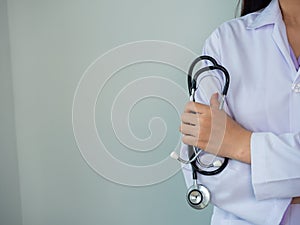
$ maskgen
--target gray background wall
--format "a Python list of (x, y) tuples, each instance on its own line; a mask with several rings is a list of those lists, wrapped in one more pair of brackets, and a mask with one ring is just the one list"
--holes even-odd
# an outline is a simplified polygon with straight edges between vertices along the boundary
[(18, 163), (18, 158), (17, 154), (15, 125), (14, 102), (12, 83), (11, 63), (10, 56), (10, 48), (6, 1), (2, 0), (0, 2), (0, 225), (17, 225), (22, 224), (21, 211), (20, 189)]
[[(184, 196), (186, 189), (181, 172), (161, 183), (145, 187), (127, 187), (110, 182), (97, 174), (86, 164), (77, 148), (72, 128), (72, 101), (77, 84), (83, 73), (93, 60), (107, 51), (121, 44), (134, 41), (151, 39), (169, 41), (185, 46), (197, 53), (201, 52), (203, 42), (213, 29), (224, 21), (234, 17), (234, 12), (237, 1), (197, 0), (180, 1), (164, 0), (143, 1), (139, 0), (93, 0), (89, 1), (53, 0), (0, 0), (0, 105), (0, 225), (50, 225), (139, 224), (143, 225), (158, 224), (209, 224), (211, 208), (198, 212), (190, 209), (185, 202)], [(129, 76), (116, 77), (116, 82), (120, 85), (142, 72), (155, 73), (163, 70), (165, 74), (185, 88), (185, 77), (183, 73), (167, 68), (145, 65), (138, 70), (133, 69), (123, 72)], [(153, 102), (162, 115), (172, 115), (167, 122), (169, 136), (166, 143), (177, 142), (179, 137), (178, 131), (179, 117), (161, 102)], [(105, 141), (112, 151), (123, 148), (108, 131)], [(110, 101), (96, 107), (99, 111), (97, 119), (99, 125), (109, 126), (109, 121), (102, 121), (101, 112)], [(145, 115), (150, 109), (148, 103), (134, 111), (135, 115)], [(142, 136), (145, 128), (139, 127), (139, 117), (133, 125)], [(126, 151), (114, 151), (121, 158), (126, 160)], [(106, 96), (114, 95), (113, 89), (107, 89)], [(160, 150), (156, 157), (165, 156), (166, 152)]]

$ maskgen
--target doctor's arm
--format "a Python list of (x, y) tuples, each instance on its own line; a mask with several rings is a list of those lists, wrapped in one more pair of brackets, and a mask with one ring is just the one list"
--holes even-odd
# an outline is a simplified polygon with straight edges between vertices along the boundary
[[(300, 196), (300, 175), (299, 171), (300, 153), (300, 134), (286, 134), (277, 136), (271, 133), (261, 133), (252, 132), (244, 128), (228, 116), (223, 110), (219, 110), (218, 96), (215, 93), (210, 100), (210, 106), (198, 103), (190, 102), (186, 105), (184, 113), (182, 115), (182, 122), (180, 129), (183, 135), (182, 140), (184, 144), (196, 146), (210, 153), (220, 156), (240, 161), (244, 163), (251, 164), (252, 170), (252, 183), (254, 190), (256, 199), (260, 200), (274, 198), (288, 198)], [(299, 202), (299, 199), (294, 199), (293, 203)]]
[[(299, 188), (300, 184), (299, 170), (295, 169), (299, 165), (300, 152), (299, 145), (295, 143), (295, 139), (293, 134), (286, 135), (286, 141), (282, 141), (282, 137), (267, 133), (254, 133), (245, 129), (229, 117), (225, 112), (218, 109), (217, 95), (213, 95), (210, 101), (210, 106), (198, 103), (189, 102), (186, 106), (182, 118), (182, 124), (179, 130), (184, 134), (182, 139), (185, 144), (182, 149), (184, 154), (187, 152), (186, 145), (192, 145), (197, 146), (209, 152), (225, 157), (231, 158), (228, 165), (222, 173), (214, 176), (200, 176), (199, 180), (210, 189), (212, 196), (212, 203), (218, 207), (231, 213), (238, 217), (255, 224), (259, 224), (270, 225), (279, 224), (286, 209), (294, 196), (300, 196), (300, 192)], [(190, 171), (183, 169), (187, 183), (191, 183)], [(289, 179), (291, 168), (295, 168), (292, 172), (297, 178), (291, 180)], [(213, 138), (219, 139), (220, 135), (224, 137), (220, 143)], [(299, 198), (294, 198), (293, 203), (299, 202)], [(271, 154), (264, 158), (261, 154)], [(262, 182), (256, 183), (256, 181), (263, 178)], [(272, 173), (274, 181), (269, 181), (273, 178), (269, 176)], [(284, 155), (289, 150), (290, 154)], [(280, 154), (276, 151), (282, 151)], [(298, 149), (294, 148), (298, 145)]]

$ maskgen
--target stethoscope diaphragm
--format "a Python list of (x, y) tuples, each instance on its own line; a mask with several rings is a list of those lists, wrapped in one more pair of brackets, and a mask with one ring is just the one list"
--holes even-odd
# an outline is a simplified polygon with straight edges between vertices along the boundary
[(210, 200), (211, 196), (209, 190), (205, 186), (201, 184), (197, 184), (197, 182), (193, 182), (195, 183), (187, 190), (187, 194), (186, 198), (188, 203), (192, 208), (197, 209), (203, 209), (209, 205)]

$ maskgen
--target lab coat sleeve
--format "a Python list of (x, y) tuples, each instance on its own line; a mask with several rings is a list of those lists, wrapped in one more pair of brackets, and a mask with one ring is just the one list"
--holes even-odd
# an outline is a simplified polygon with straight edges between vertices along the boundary
[[(279, 224), (286, 210), (290, 203), (291, 198), (278, 198), (281, 197), (288, 197), (286, 196), (273, 196), (274, 198), (263, 200), (256, 199), (252, 184), (252, 175), (251, 166), (234, 160), (229, 160), (227, 167), (220, 174), (213, 176), (208, 176), (198, 175), (198, 182), (203, 184), (210, 189), (212, 197), (212, 203), (218, 207), (242, 219), (254, 224), (269, 225)], [(221, 56), (219, 42), (218, 30), (216, 30), (205, 43), (203, 54), (213, 56), (217, 61), (221, 62)], [(272, 192), (272, 189), (263, 190), (266, 184), (265, 181), (266, 175), (256, 175), (255, 179), (259, 184), (256, 188), (256, 192), (262, 193), (263, 196), (266, 192)], [(188, 186), (192, 183), (192, 179), (190, 170), (187, 165), (182, 169)], [(255, 164), (254, 172), (258, 174), (267, 159), (265, 158), (263, 162), (261, 158), (259, 162)], [(263, 139), (262, 135), (256, 134), (253, 139), (253, 143), (261, 143), (261, 145), (267, 145), (268, 142), (256, 140), (257, 139)], [(197, 102), (208, 103), (208, 99), (204, 99), (201, 95), (201, 91), (197, 91), (196, 96)], [(255, 153), (258, 152), (261, 147), (259, 144), (254, 144)], [(182, 155), (187, 154), (186, 146), (183, 144), (182, 151)], [(254, 156), (253, 160), (257, 160), (258, 156)], [(265, 153), (272, 150), (265, 150)], [(273, 193), (269, 193), (269, 195), (273, 195)]]
[(292, 133), (277, 135), (270, 133), (257, 132), (252, 134), (251, 139), (252, 180), (253, 188), (257, 199), (260, 200), (272, 198), (286, 198), (300, 196), (300, 133)]

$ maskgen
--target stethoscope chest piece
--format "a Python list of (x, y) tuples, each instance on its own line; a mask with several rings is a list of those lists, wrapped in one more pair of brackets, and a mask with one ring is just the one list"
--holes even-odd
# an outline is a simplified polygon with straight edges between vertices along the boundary
[(210, 193), (209, 191), (204, 185), (198, 184), (196, 182), (188, 189), (187, 194), (187, 201), (190, 206), (195, 209), (203, 209), (209, 205), (210, 199)]

